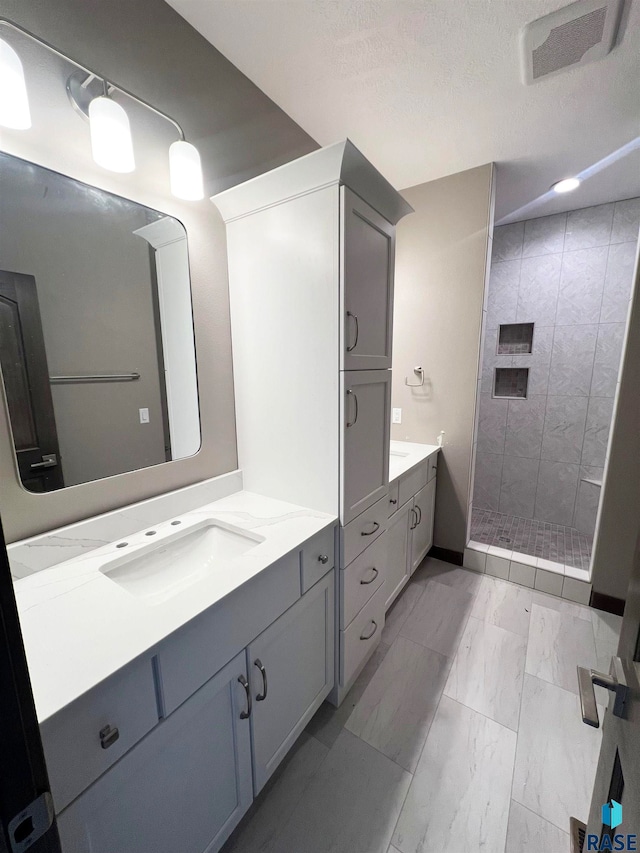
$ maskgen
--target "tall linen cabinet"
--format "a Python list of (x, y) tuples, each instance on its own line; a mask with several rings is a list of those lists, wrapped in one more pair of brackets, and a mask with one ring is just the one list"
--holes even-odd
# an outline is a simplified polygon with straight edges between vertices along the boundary
[(341, 525), (334, 554), (318, 554), (318, 560), (334, 559), (340, 570), (336, 572), (336, 683), (330, 701), (339, 704), (380, 640), (388, 591), (384, 588), (388, 569), (387, 538), (395, 223), (413, 209), (348, 140), (315, 152), (211, 198), (226, 222), (238, 451), (246, 489), (340, 516)]

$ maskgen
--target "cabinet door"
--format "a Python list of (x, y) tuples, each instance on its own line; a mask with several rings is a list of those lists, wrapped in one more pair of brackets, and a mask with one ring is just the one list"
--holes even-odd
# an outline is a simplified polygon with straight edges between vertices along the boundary
[(412, 525), (412, 555), (411, 572), (415, 571), (433, 544), (433, 529), (435, 498), (436, 479), (434, 478), (414, 496), (414, 511)]
[(389, 522), (386, 535), (388, 544), (386, 592), (386, 598), (385, 611), (389, 608), (409, 579), (411, 571), (410, 554), (410, 525), (414, 517), (412, 511), (413, 501), (409, 501), (401, 508)]
[(341, 370), (382, 369), (391, 368), (394, 258), (395, 242), (395, 229), (389, 222), (347, 188), (343, 186), (341, 190), (341, 216), (342, 228), (341, 251), (341, 306), (343, 314), (341, 328)]
[(220, 848), (252, 802), (250, 731), (249, 719), (240, 719), (247, 702), (245, 690), (237, 679), (247, 676), (244, 650), (88, 789), (59, 816), (58, 824), (63, 847), (67, 852), (121, 853), (212, 853)]
[(342, 373), (341, 437), (342, 451), (341, 478), (341, 521), (346, 524), (387, 494), (388, 487), (389, 465), (391, 371), (380, 371), (351, 371)]
[(251, 718), (254, 780), (254, 790), (256, 795), (274, 771), (293, 743), (333, 687), (335, 666), (334, 653), (334, 592), (335, 580), (333, 571), (319, 582), (248, 647), (247, 652), (253, 700), (253, 709)]

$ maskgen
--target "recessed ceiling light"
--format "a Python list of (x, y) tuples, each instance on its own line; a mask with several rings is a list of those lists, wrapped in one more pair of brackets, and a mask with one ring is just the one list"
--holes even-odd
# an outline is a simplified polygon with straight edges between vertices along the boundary
[(569, 192), (575, 190), (580, 184), (580, 179), (573, 177), (561, 180), (553, 184), (551, 188), (554, 192), (559, 194)]

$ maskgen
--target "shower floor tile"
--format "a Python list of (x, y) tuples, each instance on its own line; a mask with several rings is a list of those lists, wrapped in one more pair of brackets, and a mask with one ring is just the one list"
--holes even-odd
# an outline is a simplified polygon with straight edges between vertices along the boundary
[(471, 539), (479, 543), (501, 547), (588, 571), (590, 563), (593, 538), (582, 533), (573, 528), (530, 519), (525, 519), (487, 510), (473, 509), (471, 527)]

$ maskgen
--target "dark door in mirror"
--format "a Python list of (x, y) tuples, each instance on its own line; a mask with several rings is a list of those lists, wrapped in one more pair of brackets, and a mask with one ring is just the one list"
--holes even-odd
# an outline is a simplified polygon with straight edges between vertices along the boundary
[(0, 361), (13, 434), (21, 481), (29, 491), (44, 492), (62, 488), (64, 485), (46, 355), (35, 281), (33, 276), (0, 270)]

